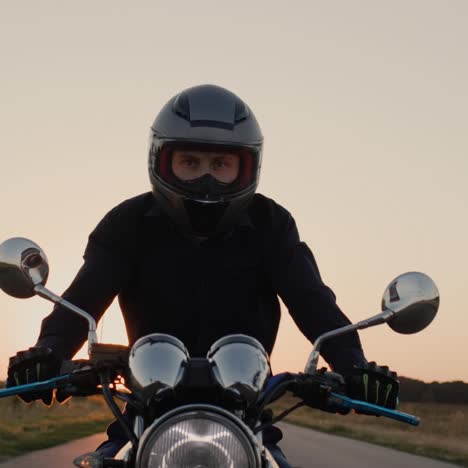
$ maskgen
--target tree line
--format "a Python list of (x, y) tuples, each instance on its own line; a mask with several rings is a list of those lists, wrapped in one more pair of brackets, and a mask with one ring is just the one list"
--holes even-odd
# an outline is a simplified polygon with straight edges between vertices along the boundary
[(400, 377), (400, 400), (411, 402), (433, 402), (440, 403), (463, 404), (468, 404), (468, 384), (461, 381), (443, 382), (440, 383), (436, 381), (431, 383), (427, 383), (422, 381), (405, 377)]
[[(463, 404), (468, 404), (468, 384), (461, 381), (443, 382), (441, 383), (437, 382), (428, 383), (415, 379), (404, 377), (399, 377), (400, 383), (400, 400), (406, 402), (433, 402), (440, 403)], [(0, 388), (4, 388), (4, 382), (0, 381)]]

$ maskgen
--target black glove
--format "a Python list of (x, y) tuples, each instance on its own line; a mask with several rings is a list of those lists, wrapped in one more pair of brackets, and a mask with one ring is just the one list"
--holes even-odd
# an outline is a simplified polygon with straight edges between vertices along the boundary
[(352, 398), (383, 406), (394, 410), (398, 405), (399, 385), (399, 381), (395, 372), (390, 371), (387, 366), (379, 366), (374, 362), (354, 366), (352, 374), (347, 378), (347, 393)]
[(292, 393), (303, 400), (308, 406), (328, 412), (344, 414), (348, 413), (349, 409), (342, 408), (335, 404), (334, 400), (330, 398), (330, 392), (345, 393), (345, 382), (343, 378), (340, 374), (333, 372), (327, 372), (324, 368), (319, 370), (316, 374), (311, 375), (307, 374), (300, 374), (291, 389)]
[[(15, 356), (11, 357), (9, 361), (8, 376), (6, 386), (10, 387), (47, 380), (56, 377), (59, 373), (61, 361), (53, 352), (49, 347), (32, 347), (27, 350), (18, 352)], [(29, 403), (34, 400), (41, 399), (47, 405), (51, 405), (53, 398), (53, 390), (44, 390), (46, 391), (24, 393), (19, 395), (25, 402)]]

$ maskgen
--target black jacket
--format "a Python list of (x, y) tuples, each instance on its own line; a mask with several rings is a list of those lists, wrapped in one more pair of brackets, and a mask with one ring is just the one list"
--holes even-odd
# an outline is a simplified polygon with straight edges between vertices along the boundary
[[(214, 341), (227, 334), (242, 333), (258, 338), (270, 355), (276, 338), (280, 317), (279, 294), (299, 328), (311, 342), (322, 333), (349, 324), (348, 320), (336, 304), (334, 294), (322, 281), (313, 254), (305, 243), (300, 241), (294, 220), (286, 210), (268, 198), (257, 194), (234, 231), (223, 237), (194, 242), (180, 234), (155, 202), (150, 192), (125, 201), (111, 210), (91, 233), (84, 257), (85, 262), (71, 285), (64, 294), (64, 298), (92, 314), (97, 321), (118, 294), (130, 344), (146, 334), (157, 332), (176, 336), (186, 345), (192, 357), (204, 356)], [(84, 320), (57, 305), (51, 314), (43, 320), (38, 345), (49, 346), (66, 359), (71, 359), (87, 338), (87, 326)], [(322, 356), (336, 371), (347, 373), (353, 365), (364, 359), (357, 333), (331, 340), (322, 347)]]

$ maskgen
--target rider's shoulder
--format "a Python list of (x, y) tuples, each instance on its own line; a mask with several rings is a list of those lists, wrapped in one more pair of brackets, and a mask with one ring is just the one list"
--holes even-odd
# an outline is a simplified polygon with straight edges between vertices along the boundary
[(107, 212), (99, 222), (92, 234), (101, 234), (107, 236), (111, 235), (113, 233), (123, 235), (128, 231), (134, 231), (137, 227), (139, 219), (143, 218), (145, 212), (150, 208), (153, 199), (152, 192), (147, 192), (125, 200), (115, 206)]
[(113, 222), (121, 222), (125, 223), (133, 221), (140, 217), (144, 216), (145, 212), (149, 210), (153, 204), (154, 198), (151, 192), (147, 192), (127, 199), (121, 202), (108, 211), (103, 218), (102, 221)]
[(258, 193), (253, 196), (252, 202), (249, 208), (249, 214), (254, 224), (261, 225), (273, 228), (286, 224), (289, 224), (293, 219), (291, 213), (284, 207), (274, 200)]
[(126, 199), (118, 204), (110, 210), (108, 214), (111, 213), (115, 215), (129, 215), (140, 216), (144, 214), (150, 208), (154, 202), (154, 198), (151, 192), (146, 192), (127, 199)]

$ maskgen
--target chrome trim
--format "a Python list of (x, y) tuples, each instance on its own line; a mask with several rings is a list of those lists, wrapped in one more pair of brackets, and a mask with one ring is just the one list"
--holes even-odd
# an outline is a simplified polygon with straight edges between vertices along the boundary
[(36, 285), (34, 288), (35, 293), (39, 296), (56, 304), (58, 304), (77, 314), (88, 321), (88, 354), (90, 354), (91, 348), (92, 343), (98, 343), (98, 340), (96, 330), (96, 321), (90, 314), (67, 301), (41, 285)]
[(437, 313), (440, 302), (440, 295), (437, 286), (431, 278), (423, 273), (417, 272), (407, 272), (394, 279), (385, 290), (382, 300), (382, 310), (391, 312), (393, 316), (387, 323), (394, 331), (405, 334), (409, 334), (419, 332), (428, 326), (432, 321)]
[(144, 431), (145, 426), (143, 417), (141, 415), (137, 415), (135, 418), (134, 423), (134, 432), (137, 438), (140, 439)]
[(395, 331), (402, 333), (416, 333), (429, 325), (436, 315), (440, 300), (437, 287), (431, 278), (423, 273), (415, 272), (407, 272), (394, 279), (385, 290), (382, 302), (382, 312), (369, 318), (323, 334), (317, 338), (305, 368), (306, 373), (313, 374), (317, 371), (317, 367), (321, 346), (329, 339), (354, 331), (386, 323)]
[(97, 343), (96, 324), (95, 319), (88, 313), (70, 303), (46, 288), (45, 287), (48, 278), (49, 270), (49, 266), (47, 258), (43, 250), (36, 244), (28, 239), (20, 237), (7, 239), (0, 246), (0, 286), (6, 293), (15, 297), (24, 298), (32, 297), (37, 294), (37, 295), (54, 303), (59, 304), (84, 318), (88, 321), (88, 354), (93, 343)]
[(0, 287), (5, 293), (18, 298), (28, 298), (35, 295), (34, 286), (45, 284), (48, 278), (49, 270), (48, 260), (43, 250), (36, 244), (28, 239), (20, 237), (14, 237), (6, 240), (0, 244)]
[(268, 379), (271, 375), (271, 370), (268, 356), (260, 342), (254, 338), (246, 335), (238, 334), (226, 336), (216, 341), (211, 347), (207, 354), (207, 358), (211, 364), (214, 377), (223, 388), (232, 391), (240, 398), (250, 404), (254, 403), (263, 389)]
[(170, 335), (157, 333), (144, 336), (136, 341), (131, 348), (129, 355), (129, 382), (131, 390), (140, 398), (146, 402), (151, 398), (157, 397), (164, 392), (172, 390), (183, 378), (189, 357), (188, 350), (181, 341)]
[(132, 457), (131, 458), (132, 452), (132, 446), (131, 442), (127, 442), (118, 452), (113, 459), (120, 460), (130, 461)]
[(267, 448), (264, 448), (264, 458), (267, 464), (268, 463), (264, 468), (279, 468), (279, 466), (276, 461), (273, 457), (270, 452)]
[(204, 413), (210, 415), (220, 416), (225, 418), (239, 430), (244, 433), (253, 450), (255, 459), (255, 468), (261, 467), (261, 455), (263, 448), (259, 446), (258, 440), (253, 432), (244, 422), (240, 420), (227, 410), (216, 406), (203, 404), (191, 404), (179, 407), (166, 413), (155, 421), (146, 429), (141, 437), (136, 458), (135, 468), (146, 468), (141, 465), (141, 459), (145, 445), (155, 430), (162, 425), (172, 419), (186, 414), (188, 416), (195, 413)]

